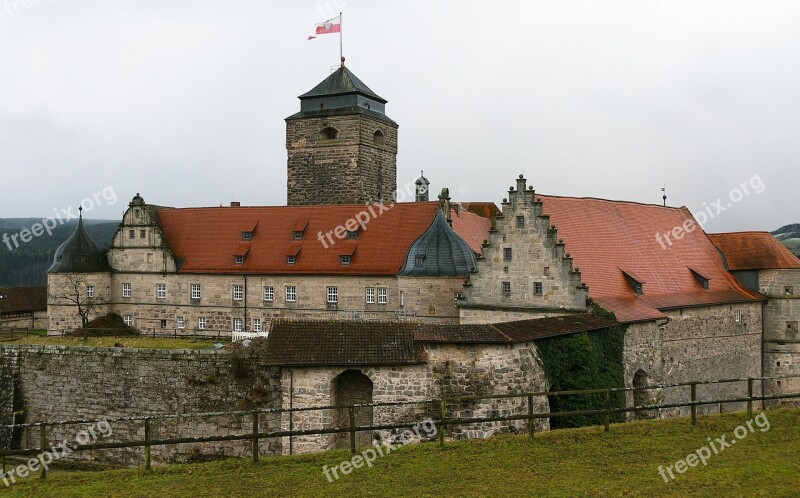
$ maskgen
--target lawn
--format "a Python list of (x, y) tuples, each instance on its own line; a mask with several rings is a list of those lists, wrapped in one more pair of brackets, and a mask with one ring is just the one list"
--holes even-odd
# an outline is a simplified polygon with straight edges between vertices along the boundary
[[(376, 459), (372, 468), (362, 467), (329, 483), (322, 471), (322, 465), (335, 466), (352, 457), (346, 450), (290, 457), (264, 457), (259, 464), (233, 459), (211, 463), (157, 467), (149, 474), (142, 469), (52, 473), (45, 482), (34, 478), (12, 485), (7, 494), (11, 496), (447, 496), (797, 496), (800, 489), (800, 410), (766, 411), (768, 424), (751, 424), (755, 430), (738, 441), (733, 432), (739, 425), (746, 427), (746, 413), (701, 417), (696, 428), (686, 419), (613, 425), (609, 434), (596, 427), (538, 433), (532, 442), (527, 436), (503, 436), (488, 440), (448, 443), (444, 451), (434, 443), (407, 446)], [(657, 468), (671, 465), (723, 435), (737, 442), (707, 459), (707, 465), (698, 464), (665, 483)]]
[(10, 333), (4, 333), (0, 338), (0, 346), (20, 344), (31, 345), (87, 346), (94, 347), (114, 347), (117, 343), (130, 348), (161, 349), (211, 349), (217, 341), (226, 344), (230, 344), (230, 339), (207, 339), (152, 337), (143, 336), (109, 337), (90, 337), (86, 339), (79, 337), (72, 337), (29, 335), (20, 336), (15, 334), (15, 340), (10, 340)]

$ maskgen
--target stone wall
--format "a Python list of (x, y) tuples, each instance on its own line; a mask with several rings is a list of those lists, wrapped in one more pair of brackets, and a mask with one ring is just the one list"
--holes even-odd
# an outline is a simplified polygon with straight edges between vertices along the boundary
[(87, 295), (87, 288), (90, 286), (94, 288), (94, 295), (91, 299), (94, 303), (88, 317), (90, 321), (113, 310), (113, 296), (112, 275), (108, 273), (60, 274), (48, 274), (48, 292), (47, 329), (49, 334), (61, 334), (69, 332), (82, 326), (81, 318), (78, 312), (77, 300), (80, 299), (84, 303), (90, 300)]
[[(624, 358), (626, 387), (632, 387), (634, 378), (640, 370), (647, 376), (647, 385), (755, 377), (761, 377), (761, 303), (743, 303), (732, 305), (706, 306), (666, 312), (669, 320), (631, 324), (626, 332)], [(747, 395), (746, 382), (697, 386), (698, 400), (707, 400)], [(688, 387), (657, 389), (646, 393), (650, 401), (658, 404), (690, 401), (690, 391)], [(699, 413), (740, 410), (745, 408), (745, 403), (729, 403), (721, 405), (705, 405), (698, 408)], [(689, 416), (689, 407), (663, 409), (660, 417)], [(633, 406), (633, 393), (628, 392), (627, 404)], [(736, 310), (740, 311), (740, 321), (736, 321)]]
[[(266, 367), (256, 362), (237, 363), (228, 352), (197, 350), (157, 350), (47, 346), (7, 346), (0, 348), (3, 397), (6, 404), (8, 368), (17, 379), (14, 396), (21, 400), (26, 423), (73, 420), (170, 415), (183, 415), (179, 418), (153, 419), (152, 438), (187, 437), (249, 433), (252, 429), (252, 415), (189, 417), (194, 413), (276, 408), (281, 406), (280, 370)], [(155, 463), (170, 463), (237, 455), (250, 455), (251, 447), (248, 441), (153, 446), (152, 456)], [(75, 459), (87, 462), (141, 465), (143, 461), (143, 448), (78, 452), (73, 454)], [(110, 422), (112, 435), (96, 442), (141, 440), (144, 436), (143, 420)], [(77, 433), (87, 428), (87, 424), (50, 427), (48, 441), (74, 440)], [(26, 430), (18, 443), (23, 447), (38, 447), (38, 430)], [(281, 453), (280, 440), (262, 441), (261, 451), (264, 455)], [(261, 415), (261, 431), (275, 430), (279, 425), (278, 416)], [(7, 406), (1, 409), (7, 419)]]
[[(478, 345), (426, 345), (427, 363), (418, 365), (353, 368), (373, 381), (373, 403), (413, 402), (395, 406), (374, 407), (372, 415), (373, 424), (420, 421), (428, 417), (438, 419), (439, 403), (430, 401), (446, 397), (530, 392), (547, 390), (545, 376), (538, 361), (538, 352), (533, 344), (519, 344), (512, 346)], [(284, 369), (283, 386), (292, 386), (292, 392), (284, 394), (283, 405), (285, 409), (325, 405), (332, 402), (335, 379), (350, 368), (321, 367)], [(527, 413), (527, 401), (523, 399), (491, 400), (450, 404), (447, 408), (447, 417), (502, 416)], [(527, 430), (526, 422), (497, 422), (448, 427), (445, 432), (448, 439), (481, 438), (505, 432), (518, 432)], [(295, 429), (309, 429), (335, 426), (336, 415), (333, 409), (295, 412), (292, 424)], [(337, 437), (330, 435), (296, 437), (292, 444), (294, 452), (300, 453), (335, 447)], [(375, 431), (372, 436), (375, 440), (391, 441), (396, 439), (401, 430)], [(545, 412), (550, 408), (546, 396), (534, 399), (534, 411)], [(537, 430), (547, 430), (549, 426), (547, 420), (537, 420)], [(289, 443), (286, 437), (283, 444), (284, 454), (289, 452)], [(284, 429), (289, 427), (288, 416), (283, 419)]]
[[(362, 204), (383, 200), (393, 201), (396, 189), (397, 124), (362, 114), (336, 116), (293, 119), (287, 120), (286, 143), (288, 156), (287, 205)], [(335, 140), (320, 138), (320, 131), (327, 128), (335, 128), (339, 134)], [(382, 141), (376, 141), (372, 138), (378, 130), (384, 135)]]
[[(800, 332), (797, 327), (800, 322), (800, 270), (763, 270), (759, 272), (759, 288), (761, 293), (769, 297), (764, 309), (763, 375), (776, 377), (799, 376), (794, 378), (765, 381), (764, 390), (769, 394), (800, 392)], [(769, 404), (787, 404), (800, 405), (800, 399), (771, 401)]]

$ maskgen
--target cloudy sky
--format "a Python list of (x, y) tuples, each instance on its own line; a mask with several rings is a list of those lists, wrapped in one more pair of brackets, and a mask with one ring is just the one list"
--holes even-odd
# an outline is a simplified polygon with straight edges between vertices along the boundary
[(681, 0), (476, 2), (344, 0), (217, 0), (0, 0), (0, 217), (46, 216), (111, 187), (120, 200), (94, 208), (87, 217), (119, 219), (131, 197), (139, 191), (148, 202), (179, 207), (221, 205), (236, 199), (246, 205), (286, 204), (285, 117), (299, 110), (297, 97), (326, 77), (338, 60), (338, 37), (331, 34), (307, 41), (315, 23), (344, 11), (344, 49), (348, 67), (388, 102), (387, 114), (400, 124), (398, 184), (412, 181), (423, 169), (435, 192), (447, 185), (454, 200), (501, 200), (519, 172), (541, 193), (661, 203), (661, 187), (666, 186), (669, 204), (713, 212), (707, 231), (770, 230), (800, 220), (798, 201), (800, 109), (800, 1), (699, 1)]

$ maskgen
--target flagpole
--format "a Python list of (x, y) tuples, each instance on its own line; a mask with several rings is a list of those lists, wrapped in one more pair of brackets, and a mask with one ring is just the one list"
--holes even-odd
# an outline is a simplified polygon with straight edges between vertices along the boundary
[(342, 18), (342, 12), (340, 12), (340, 27), (339, 31), (340, 37), (340, 67), (344, 67), (344, 63), (342, 39), (342, 31), (343, 27)]

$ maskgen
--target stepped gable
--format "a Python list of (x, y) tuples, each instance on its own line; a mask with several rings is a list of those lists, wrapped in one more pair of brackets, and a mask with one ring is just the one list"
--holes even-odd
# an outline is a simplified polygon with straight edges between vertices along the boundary
[[(544, 213), (550, 217), (550, 225), (557, 230), (557, 237), (564, 240), (566, 252), (570, 254), (589, 288), (591, 298), (605, 308), (615, 313), (620, 322), (646, 321), (665, 317), (661, 310), (694, 306), (743, 302), (763, 300), (763, 296), (745, 289), (727, 272), (715, 247), (686, 207), (677, 208), (592, 198), (559, 197), (536, 194)], [(665, 240), (664, 234), (673, 232), (677, 227), (693, 226), (694, 231), (683, 230), (682, 238)], [(641, 283), (641, 294), (636, 293), (635, 282)], [(703, 287), (700, 279), (707, 279), (708, 288)], [(661, 243), (656, 235), (661, 233)]]
[(743, 270), (786, 269), (800, 269), (800, 260), (771, 234), (767, 232), (750, 231), (752, 232), (740, 232), (709, 234), (709, 238), (724, 256), (728, 269), (732, 271)]

